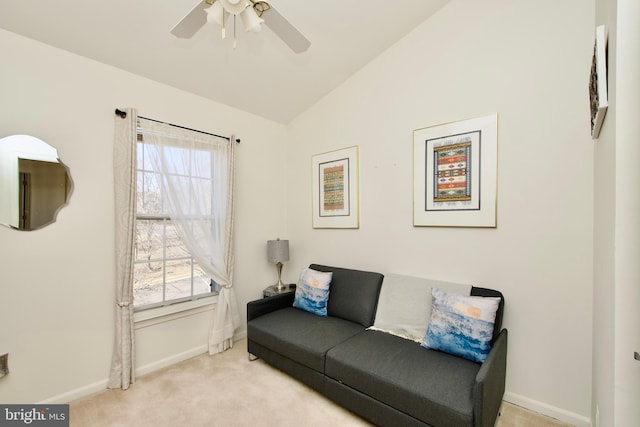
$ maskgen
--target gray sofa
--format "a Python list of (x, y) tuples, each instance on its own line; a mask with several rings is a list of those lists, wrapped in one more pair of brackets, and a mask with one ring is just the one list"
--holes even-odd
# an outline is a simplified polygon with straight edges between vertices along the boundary
[(248, 352), (294, 377), (346, 408), (377, 425), (386, 426), (493, 426), (499, 413), (505, 386), (507, 346), (507, 330), (501, 328), (504, 299), (501, 293), (491, 289), (471, 287), (471, 295), (500, 297), (490, 353), (484, 363), (478, 363), (450, 354), (421, 347), (417, 342), (378, 330), (372, 330), (384, 276), (378, 273), (312, 264), (311, 269), (333, 273), (327, 309), (328, 315), (323, 317), (292, 307), (294, 297), (291, 293), (249, 302), (247, 306)]

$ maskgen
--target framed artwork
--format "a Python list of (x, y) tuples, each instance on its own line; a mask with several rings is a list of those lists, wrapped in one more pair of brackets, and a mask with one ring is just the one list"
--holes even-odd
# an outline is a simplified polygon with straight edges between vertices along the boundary
[(313, 210), (313, 228), (359, 228), (359, 167), (358, 160), (359, 150), (358, 145), (338, 150), (312, 156)]
[(487, 116), (433, 126), (414, 130), (414, 208), (413, 216), (414, 226), (481, 227), (496, 227), (497, 183), (497, 113)]
[(591, 122), (591, 133), (592, 139), (598, 138), (608, 106), (607, 69), (607, 35), (605, 25), (601, 25), (596, 28), (596, 37), (592, 62), (589, 86)]

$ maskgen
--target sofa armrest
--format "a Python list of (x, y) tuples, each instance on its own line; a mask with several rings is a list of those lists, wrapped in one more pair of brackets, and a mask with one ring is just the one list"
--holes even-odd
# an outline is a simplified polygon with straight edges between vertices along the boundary
[(283, 308), (293, 306), (294, 294), (293, 292), (283, 294), (253, 301), (247, 303), (247, 322), (263, 315)]
[(505, 389), (506, 368), (507, 356), (507, 345), (508, 331), (504, 328), (498, 336), (487, 357), (477, 374), (474, 389), (474, 427), (480, 427), (493, 426), (498, 415)]

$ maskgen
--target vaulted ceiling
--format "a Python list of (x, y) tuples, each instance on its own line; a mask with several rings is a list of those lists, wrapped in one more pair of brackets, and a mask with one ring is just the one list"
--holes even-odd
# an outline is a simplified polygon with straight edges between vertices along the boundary
[(32, 1), (18, 0), (1, 0), (0, 5), (0, 28), (37, 40), (42, 42), (281, 123), (287, 123), (328, 93), (342, 82), (433, 14), (449, 0), (405, 0), (394, 2), (383, 0), (358, 1), (354, 0), (274, 0), (269, 2), (311, 41), (311, 46), (307, 52), (296, 54), (267, 27), (258, 33), (246, 33), (238, 22), (237, 49), (233, 48), (231, 25), (227, 31), (228, 37), (222, 41), (219, 27), (209, 23), (189, 39), (179, 39), (170, 34), (171, 28), (196, 5), (198, 0), (111, 0), (105, 1), (83, 0)]

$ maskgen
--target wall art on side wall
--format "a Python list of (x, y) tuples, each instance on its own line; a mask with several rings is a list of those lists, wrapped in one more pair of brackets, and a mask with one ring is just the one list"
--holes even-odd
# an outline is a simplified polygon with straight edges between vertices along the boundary
[(601, 25), (596, 28), (596, 37), (592, 62), (589, 86), (591, 121), (591, 133), (592, 139), (597, 139), (601, 129), (608, 106), (607, 69), (607, 33), (604, 25)]
[(414, 130), (414, 208), (413, 216), (414, 226), (487, 227), (496, 227), (497, 183), (497, 113), (487, 116), (433, 126)]
[(338, 150), (312, 156), (313, 210), (313, 228), (359, 228), (359, 171), (358, 158), (359, 150), (358, 145)]

